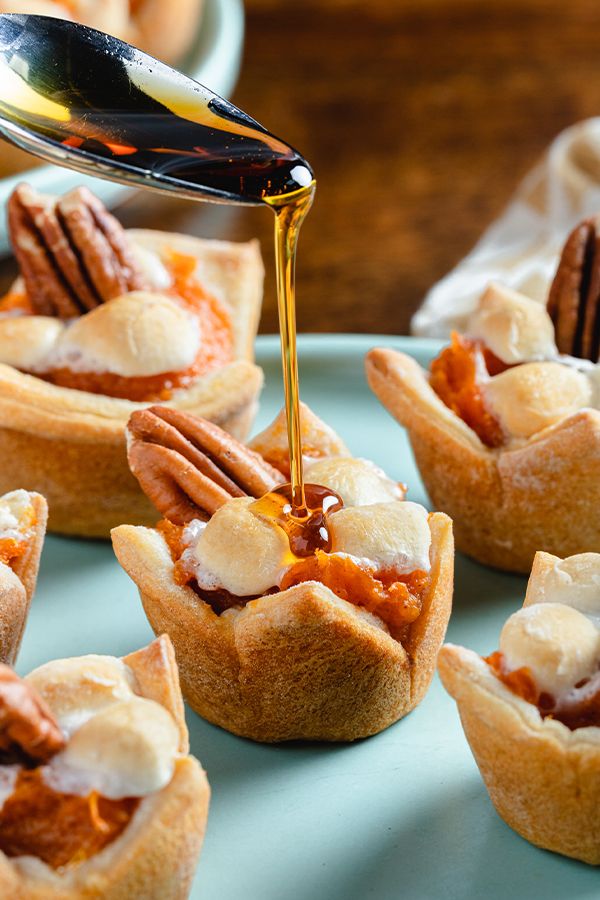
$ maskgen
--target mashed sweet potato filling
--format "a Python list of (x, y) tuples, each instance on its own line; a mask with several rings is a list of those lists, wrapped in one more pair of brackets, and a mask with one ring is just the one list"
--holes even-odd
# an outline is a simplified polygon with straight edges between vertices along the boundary
[(199, 377), (225, 365), (233, 360), (233, 336), (231, 319), (227, 311), (218, 300), (207, 292), (195, 276), (196, 258), (172, 251), (165, 262), (174, 284), (168, 293), (181, 302), (198, 320), (201, 336), (201, 345), (197, 356), (192, 365), (183, 370), (167, 372), (149, 376), (127, 377), (108, 372), (76, 372), (69, 368), (55, 369), (43, 375), (45, 379), (59, 386), (139, 402), (168, 400), (174, 390), (187, 387)]
[(522, 667), (511, 671), (507, 669), (503, 653), (497, 651), (484, 659), (498, 679), (515, 694), (527, 702), (536, 706), (543, 718), (553, 718), (560, 721), (572, 730), (592, 726), (600, 726), (600, 671), (578, 683), (562, 697), (556, 698), (551, 694), (538, 691), (532, 672), (528, 667)]
[[(335, 595), (378, 616), (389, 628), (392, 636), (399, 637), (405, 628), (417, 619), (420, 614), (424, 595), (429, 579), (428, 573), (418, 569), (408, 574), (400, 574), (392, 570), (376, 573), (348, 557), (317, 550), (313, 555), (299, 560), (286, 571), (280, 584), (268, 593), (274, 594), (306, 581), (317, 581), (329, 588)], [(183, 537), (184, 528), (163, 519), (157, 526), (169, 548), (174, 562), (174, 579), (178, 584), (191, 586), (218, 614), (231, 607), (241, 607), (257, 597), (237, 597), (224, 590), (206, 590), (199, 588), (189, 562), (182, 556), (186, 547)]]
[(12, 567), (18, 560), (22, 558), (28, 549), (29, 545), (27, 538), (29, 530), (35, 526), (35, 516), (33, 507), (29, 507), (24, 513), (19, 524), (20, 526), (21, 536), (0, 537), (0, 562)]
[(430, 365), (430, 385), (444, 403), (474, 431), (483, 443), (490, 447), (500, 447), (504, 442), (504, 435), (499, 422), (487, 408), (481, 388), (482, 380), (489, 375), (498, 374), (509, 367), (496, 357), (479, 341), (470, 340), (453, 331), (450, 345), (442, 350), (438, 357)]
[(0, 850), (10, 857), (29, 855), (39, 858), (55, 869), (82, 862), (100, 851), (121, 834), (130, 821), (139, 803), (137, 798), (111, 800), (94, 793), (84, 797), (56, 792), (45, 783), (39, 769), (21, 769), (13, 792), (0, 810)]
[[(97, 372), (75, 371), (68, 367), (56, 368), (44, 373), (36, 373), (42, 378), (58, 386), (137, 402), (164, 401), (170, 398), (174, 390), (187, 387), (199, 377), (225, 365), (233, 360), (233, 332), (231, 319), (227, 310), (216, 298), (207, 292), (195, 275), (197, 261), (195, 257), (171, 250), (164, 261), (172, 280), (172, 287), (166, 292), (183, 304), (198, 320), (201, 336), (200, 349), (194, 362), (184, 370), (167, 372), (149, 376), (128, 377), (109, 372)], [(0, 314), (33, 314), (26, 296), (19, 293), (8, 294), (0, 299)]]

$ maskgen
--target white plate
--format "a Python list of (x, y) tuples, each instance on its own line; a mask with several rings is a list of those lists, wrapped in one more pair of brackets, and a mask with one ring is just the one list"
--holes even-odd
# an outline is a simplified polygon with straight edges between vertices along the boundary
[[(239, 75), (243, 45), (244, 29), (243, 0), (205, 0), (205, 6), (195, 45), (181, 65), (181, 69), (216, 93), (226, 98), (230, 96)], [(4, 209), (9, 196), (17, 184), (25, 180), (38, 190), (49, 193), (62, 194), (79, 185), (85, 184), (110, 207), (124, 199), (131, 189), (108, 181), (82, 175), (68, 169), (52, 165), (45, 165), (0, 180), (0, 208)], [(0, 220), (0, 256), (10, 253), (5, 219)]]

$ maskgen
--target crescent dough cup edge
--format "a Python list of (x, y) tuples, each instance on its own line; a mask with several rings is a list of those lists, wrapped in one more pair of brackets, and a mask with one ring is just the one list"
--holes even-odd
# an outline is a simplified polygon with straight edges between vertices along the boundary
[[(0, 470), (0, 494), (20, 486), (47, 496), (50, 509), (49, 528), (55, 532), (93, 537), (108, 537), (110, 528), (124, 521), (150, 525), (157, 515), (128, 469), (125, 452), (125, 426), (132, 410), (150, 405), (56, 386), (0, 363), (0, 454), (4, 462)], [(196, 255), (210, 269), (213, 279), (220, 266), (223, 287), (232, 301), (228, 305), (233, 314), (235, 350), (239, 358), (225, 366), (202, 376), (187, 389), (177, 390), (166, 404), (207, 417), (241, 439), (247, 434), (254, 417), (263, 380), (262, 371), (253, 364), (253, 345), (260, 309), (263, 268), (257, 241), (240, 245), (160, 232), (128, 231), (142, 245), (170, 243), (177, 249)]]
[(21, 643), (38, 574), (40, 557), (45, 537), (48, 509), (45, 498), (37, 493), (30, 493), (30, 499), (35, 513), (35, 522), (26, 552), (12, 567), (0, 563), (0, 661), (12, 665), (16, 659)]
[(477, 653), (448, 643), (440, 651), (438, 662), (439, 674), (446, 689), (456, 701), (464, 731), (494, 806), (508, 825), (533, 844), (595, 865), (600, 864), (600, 826), (598, 818), (598, 806), (600, 802), (600, 728), (590, 727), (571, 731), (560, 722), (541, 718), (537, 709), (506, 688)]
[(378, 732), (412, 710), (424, 696), (434, 672), (437, 653), (443, 639), (451, 608), (453, 575), (452, 524), (446, 515), (435, 513), (429, 519), (432, 536), (432, 563), (430, 583), (419, 618), (413, 624), (403, 647), (354, 605), (337, 597), (318, 582), (306, 582), (282, 592), (252, 601), (242, 610), (230, 610), (219, 616), (188, 587), (175, 584), (172, 560), (162, 536), (152, 529), (123, 525), (112, 531), (113, 545), (119, 562), (137, 585), (149, 621), (156, 633), (168, 632), (175, 647), (183, 692), (190, 705), (203, 717), (239, 735), (265, 742), (299, 739), (352, 740)]
[[(90, 900), (101, 897), (106, 900), (184, 900), (188, 897), (206, 827), (210, 790), (204, 771), (194, 757), (184, 756), (176, 760), (174, 775), (165, 788), (142, 799), (131, 821), (119, 837), (89, 859), (58, 874), (39, 860), (33, 871), (18, 870), (6, 856), (0, 852), (0, 893), (4, 900)], [(145, 648), (122, 659), (134, 671), (143, 695), (162, 703), (173, 716), (180, 731), (182, 754), (187, 752), (188, 738), (172, 648), (164, 635)]]
[(440, 400), (428, 383), (425, 371), (414, 359), (398, 351), (375, 348), (366, 357), (366, 372), (369, 385), (385, 408), (407, 430), (420, 473), (434, 507), (445, 511), (453, 519), (457, 548), (482, 563), (513, 572), (529, 573), (535, 553), (539, 548), (562, 557), (600, 548), (600, 410), (584, 409), (541, 431), (519, 448), (495, 451), (485, 447), (474, 432)]

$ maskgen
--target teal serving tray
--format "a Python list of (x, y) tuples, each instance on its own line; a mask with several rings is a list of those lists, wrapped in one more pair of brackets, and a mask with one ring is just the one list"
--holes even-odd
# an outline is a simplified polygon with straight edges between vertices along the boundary
[[(213, 793), (206, 839), (191, 897), (195, 900), (446, 900), (586, 900), (600, 897), (600, 876), (595, 869), (534, 848), (509, 829), (495, 813), (463, 735), (454, 702), (445, 693), (436, 677), (425, 700), (413, 713), (378, 736), (350, 745), (305, 744), (266, 746), (239, 739), (207, 723), (188, 710), (192, 749), (207, 771)], [(135, 588), (116, 562), (109, 544), (49, 536), (44, 549), (40, 577), (18, 665), (21, 674), (51, 658), (95, 652), (122, 655), (147, 643), (152, 637)], [(427, 502), (405, 435), (370, 393), (363, 374), (363, 354), (374, 345), (394, 346), (426, 363), (440, 346), (436, 341), (355, 335), (304, 336), (299, 340), (302, 399), (339, 432), (354, 454), (374, 459), (393, 476), (409, 485), (409, 499)], [(496, 573), (458, 556), (454, 608), (447, 637), (485, 654), (495, 649), (504, 619), (522, 604), (526, 579)], [(256, 431), (266, 425), (283, 405), (278, 337), (266, 336), (258, 339), (257, 360), (267, 376)]]

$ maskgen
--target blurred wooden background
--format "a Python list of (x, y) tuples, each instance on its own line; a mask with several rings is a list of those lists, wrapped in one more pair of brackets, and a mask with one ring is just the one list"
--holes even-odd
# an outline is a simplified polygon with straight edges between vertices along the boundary
[[(428, 288), (467, 252), (559, 130), (581, 118), (600, 113), (600, 7), (592, 0), (299, 0), (246, 0), (247, 26), (245, 57), (234, 101), (307, 155), (318, 178), (317, 200), (302, 232), (298, 268), (298, 324), (303, 331), (358, 331), (407, 333), (410, 316)], [(120, 214), (126, 225), (168, 228), (230, 239), (260, 238), (267, 267), (263, 332), (277, 328), (271, 243), (272, 215), (268, 210), (193, 205), (145, 195), (130, 201)]]

